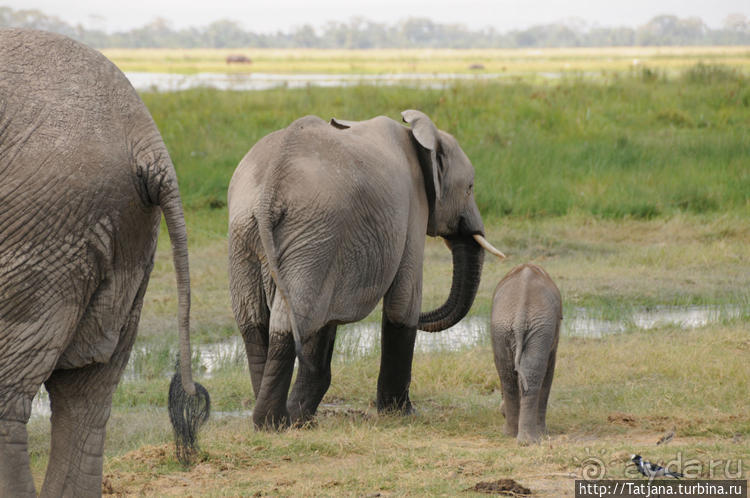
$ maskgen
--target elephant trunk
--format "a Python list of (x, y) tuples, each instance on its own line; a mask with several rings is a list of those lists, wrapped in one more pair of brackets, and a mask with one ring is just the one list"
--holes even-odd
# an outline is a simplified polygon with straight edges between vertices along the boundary
[(477, 292), (480, 280), (484, 256), (484, 250), (471, 236), (446, 239), (451, 248), (453, 260), (453, 271), (451, 289), (445, 304), (434, 310), (420, 314), (419, 321), (417, 327), (421, 330), (429, 332), (436, 332), (444, 330), (458, 323), (469, 311)]

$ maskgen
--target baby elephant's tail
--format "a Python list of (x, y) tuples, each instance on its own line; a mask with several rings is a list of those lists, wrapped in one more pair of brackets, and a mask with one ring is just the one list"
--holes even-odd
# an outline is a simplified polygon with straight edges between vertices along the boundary
[(524, 347), (524, 338), (527, 325), (527, 317), (526, 313), (527, 303), (527, 278), (521, 278), (521, 287), (518, 294), (520, 299), (515, 316), (513, 321), (512, 328), (515, 340), (514, 367), (517, 374), (522, 394), (525, 394), (528, 390), (528, 381), (521, 367), (521, 360)]

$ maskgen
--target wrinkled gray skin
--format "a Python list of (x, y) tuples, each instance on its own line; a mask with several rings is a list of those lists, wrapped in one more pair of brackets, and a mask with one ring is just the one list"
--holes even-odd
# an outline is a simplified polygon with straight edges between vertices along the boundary
[[(483, 233), (483, 224), (473, 196), (474, 168), (452, 135), (438, 130), (426, 115), (418, 111), (405, 111), (401, 114), (411, 128), (383, 116), (360, 122), (326, 121), (314, 116), (304, 117), (260, 140), (241, 161), (229, 185), (229, 243), (230, 283), (233, 311), (245, 343), (256, 404), (252, 415), (256, 426), (277, 428), (310, 420), (331, 381), (330, 365), (337, 325), (361, 320), (383, 299), (381, 365), (377, 388), (377, 406), (380, 411), (396, 410), (407, 414), (413, 410), (408, 394), (416, 329), (439, 331), (454, 325), (468, 312), (478, 287), (484, 253), (471, 236)], [(454, 262), (453, 286), (445, 304), (434, 311), (420, 315), (422, 291), (422, 264), (425, 235), (444, 237), (452, 250)], [(301, 363), (295, 383), (287, 400), (296, 352)]]
[[(173, 246), (178, 282), (181, 349), (189, 357), (188, 335), (189, 285), (186, 234), (175, 171), (151, 116), (123, 74), (99, 53), (63, 36), (31, 30), (0, 29), (0, 496), (35, 496), (27, 449), (27, 426), (33, 398), (44, 382), (51, 400), (51, 448), (42, 496), (99, 496), (101, 492), (103, 443), (113, 393), (129, 357), (154, 256), (161, 213), (163, 209)], [(185, 389), (194, 389), (185, 360)]]
[(541, 267), (531, 264), (522, 264), (512, 269), (500, 282), (494, 291), (491, 315), (491, 331), (495, 365), (501, 380), (505, 421), (504, 432), (524, 444), (538, 441), (546, 431), (546, 415), (547, 403), (554, 372), (556, 354), (562, 317), (562, 305), (559, 290), (549, 276)]

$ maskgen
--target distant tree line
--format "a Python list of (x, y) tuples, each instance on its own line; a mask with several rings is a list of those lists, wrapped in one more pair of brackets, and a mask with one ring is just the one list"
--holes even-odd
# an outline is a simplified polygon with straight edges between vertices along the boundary
[(721, 28), (712, 30), (699, 17), (682, 18), (672, 15), (661, 15), (636, 28), (590, 26), (580, 20), (534, 26), (523, 30), (514, 30), (502, 33), (492, 28), (473, 30), (459, 24), (440, 24), (425, 18), (410, 18), (392, 25), (378, 23), (362, 18), (354, 18), (346, 22), (330, 22), (317, 29), (310, 25), (299, 26), (288, 31), (269, 34), (255, 33), (244, 30), (237, 20), (219, 20), (202, 27), (173, 29), (167, 20), (159, 18), (140, 28), (112, 33), (69, 24), (54, 16), (49, 16), (38, 10), (17, 10), (0, 6), (0, 27), (30, 27), (61, 33), (98, 48), (120, 47), (125, 48), (155, 47), (174, 48), (235, 48), (239, 47), (368, 49), (373, 48), (496, 48), (699, 45), (750, 45), (750, 19), (743, 14), (732, 14), (726, 17)]

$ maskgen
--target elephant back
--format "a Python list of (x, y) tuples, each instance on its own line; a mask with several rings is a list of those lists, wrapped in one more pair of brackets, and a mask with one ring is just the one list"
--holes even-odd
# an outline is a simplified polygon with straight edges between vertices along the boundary
[[(74, 189), (76, 182), (94, 179), (106, 168), (124, 167), (132, 162), (130, 137), (139, 135), (151, 120), (147, 110), (132, 86), (122, 72), (99, 52), (64, 36), (30, 29), (1, 29), (0, 34), (0, 67), (4, 68), (0, 82), (0, 118), (4, 126), (0, 127), (0, 163), (6, 176), (61, 182)], [(106, 172), (107, 179), (111, 182), (113, 172)]]
[[(65, 36), (29, 29), (0, 29), (0, 200), (0, 279), (4, 296), (20, 300), (42, 298), (23, 294), (31, 292), (57, 292), (63, 302), (94, 292), (100, 281), (118, 261), (123, 272), (135, 267), (143, 275), (143, 254), (153, 254), (159, 211), (141, 201), (135, 170), (134, 151), (130, 137), (138, 134), (152, 122), (145, 107), (123, 74), (100, 53)], [(124, 300), (133, 296), (135, 284), (111, 274), (115, 293), (121, 292)], [(127, 244), (119, 245), (115, 243), (121, 233), (130, 233)], [(21, 285), (28, 278), (41, 285)], [(152, 143), (141, 143), (143, 149), (152, 147)]]
[[(539, 266), (531, 263), (526, 263), (517, 266), (510, 270), (498, 284), (493, 294), (492, 311), (491, 316), (493, 329), (510, 331), (516, 327), (525, 327), (525, 323), (541, 317), (554, 321), (562, 319), (562, 302), (559, 290), (547, 272)], [(524, 325), (518, 323), (518, 316), (523, 316)]]

